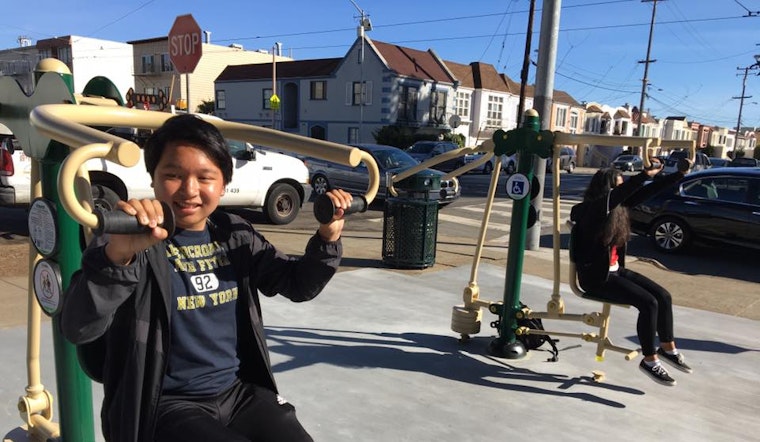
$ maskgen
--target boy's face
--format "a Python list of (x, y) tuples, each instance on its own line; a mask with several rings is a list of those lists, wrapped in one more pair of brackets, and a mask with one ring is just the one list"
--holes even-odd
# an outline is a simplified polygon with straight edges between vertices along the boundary
[(224, 194), (225, 188), (223, 174), (220, 168), (199, 148), (182, 142), (170, 142), (166, 146), (154, 172), (153, 181), (154, 192), (157, 199), (170, 205), (174, 213), (176, 227), (189, 230), (203, 230), (209, 215), (218, 207), (220, 199)]

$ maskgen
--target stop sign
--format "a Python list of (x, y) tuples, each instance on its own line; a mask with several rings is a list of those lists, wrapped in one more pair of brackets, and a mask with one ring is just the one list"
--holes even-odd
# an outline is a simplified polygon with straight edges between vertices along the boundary
[(184, 73), (188, 74), (193, 72), (199, 61), (202, 55), (202, 50), (201, 29), (191, 14), (183, 15), (177, 17), (169, 33), (168, 39), (170, 59), (174, 65), (177, 72), (182, 74)]

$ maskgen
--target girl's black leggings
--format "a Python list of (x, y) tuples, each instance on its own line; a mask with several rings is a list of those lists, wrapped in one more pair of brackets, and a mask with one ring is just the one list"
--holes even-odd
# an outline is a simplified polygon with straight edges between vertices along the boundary
[(670, 342), (674, 341), (672, 298), (668, 291), (648, 278), (636, 272), (621, 267), (617, 272), (610, 273), (608, 280), (599, 288), (592, 291), (592, 297), (609, 300), (614, 303), (630, 304), (639, 310), (639, 314), (637, 322), (637, 333), (644, 356), (654, 355), (656, 351), (655, 332), (659, 337), (660, 342)]

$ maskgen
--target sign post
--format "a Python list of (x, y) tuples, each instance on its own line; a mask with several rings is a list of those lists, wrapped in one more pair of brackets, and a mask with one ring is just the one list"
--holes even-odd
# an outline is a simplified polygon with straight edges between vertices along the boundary
[(190, 113), (190, 97), (189, 74), (193, 72), (201, 58), (202, 54), (202, 32), (199, 26), (191, 14), (177, 16), (168, 36), (169, 54), (176, 71), (180, 74), (186, 74), (186, 92), (187, 112)]

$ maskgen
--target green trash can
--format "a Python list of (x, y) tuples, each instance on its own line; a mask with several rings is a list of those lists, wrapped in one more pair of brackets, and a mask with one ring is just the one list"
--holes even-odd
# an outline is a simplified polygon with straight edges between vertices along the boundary
[(429, 198), (431, 194), (436, 195), (440, 190), (440, 175), (423, 171), (397, 183), (395, 187), (399, 196), (386, 198), (384, 209), (383, 244), (383, 262), (394, 268), (426, 268), (434, 265), (436, 251), (438, 216), (438, 200)]

